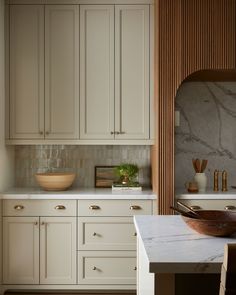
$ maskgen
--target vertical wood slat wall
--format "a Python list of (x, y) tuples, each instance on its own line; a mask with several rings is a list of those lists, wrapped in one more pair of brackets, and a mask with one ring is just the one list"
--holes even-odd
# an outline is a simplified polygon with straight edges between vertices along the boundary
[(236, 48), (235, 44), (236, 34), (236, 0), (155, 0), (155, 112), (156, 114), (155, 125), (156, 142), (152, 149), (153, 188), (158, 196), (158, 214), (171, 214), (169, 207), (173, 204), (174, 198), (174, 102), (177, 91), (182, 82), (191, 74), (197, 71), (204, 70), (212, 70), (216, 69), (229, 70), (236, 70)]

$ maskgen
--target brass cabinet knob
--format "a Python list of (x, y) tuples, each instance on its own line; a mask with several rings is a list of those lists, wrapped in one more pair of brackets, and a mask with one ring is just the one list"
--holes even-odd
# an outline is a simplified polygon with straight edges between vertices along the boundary
[(94, 231), (93, 236), (96, 236), (98, 234), (95, 232)]
[(131, 205), (130, 208), (130, 210), (138, 210), (143, 209), (138, 205)]
[(136, 237), (137, 235), (136, 231), (133, 235), (134, 236)]
[(59, 210), (65, 210), (67, 208), (63, 205), (58, 205), (54, 207), (56, 208), (54, 209)]
[(189, 207), (193, 210), (200, 210), (201, 208), (201, 207), (197, 205), (194, 205)]
[(37, 220), (35, 223), (34, 221), (34, 225), (38, 225), (38, 224)]
[(113, 131), (111, 131), (110, 134), (112, 134), (112, 135), (116, 133)]
[(133, 270), (135, 270), (136, 272), (137, 268), (136, 265)]
[(48, 131), (46, 131), (45, 134), (48, 135), (51, 133)]
[(43, 131), (39, 131), (39, 134), (42, 135), (45, 133)]
[(92, 205), (88, 207), (90, 208), (88, 209), (93, 210), (99, 210), (101, 208), (97, 205)]
[(94, 270), (98, 269), (94, 266), (93, 269)]
[(236, 207), (232, 205), (228, 205), (223, 208), (226, 210), (235, 210), (236, 208)]
[(47, 224), (43, 221), (44, 222), (41, 222), (42, 227), (43, 226)]
[(24, 208), (24, 206), (22, 205), (15, 205), (14, 208), (16, 210), (23, 210)]

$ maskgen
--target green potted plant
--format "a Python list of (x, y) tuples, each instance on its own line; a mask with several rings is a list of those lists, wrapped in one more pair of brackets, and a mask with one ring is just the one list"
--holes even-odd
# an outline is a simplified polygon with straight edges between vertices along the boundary
[(136, 180), (138, 173), (139, 169), (137, 165), (128, 163), (123, 163), (115, 168), (116, 173), (119, 177), (119, 183), (120, 183), (125, 186), (139, 186), (139, 184)]

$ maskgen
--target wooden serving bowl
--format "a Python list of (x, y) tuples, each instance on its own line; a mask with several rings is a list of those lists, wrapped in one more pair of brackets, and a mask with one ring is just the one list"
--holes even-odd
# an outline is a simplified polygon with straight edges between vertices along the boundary
[(39, 173), (35, 174), (36, 179), (38, 183), (44, 190), (51, 191), (62, 191), (68, 189), (72, 184), (75, 178), (75, 173), (65, 173), (57, 172), (55, 173)]
[(187, 225), (199, 233), (202, 234), (213, 236), (223, 237), (224, 236), (229, 236), (236, 232), (236, 212), (219, 210), (200, 210), (196, 212), (200, 215), (201, 218), (194, 218), (182, 215), (183, 220), (185, 221)]

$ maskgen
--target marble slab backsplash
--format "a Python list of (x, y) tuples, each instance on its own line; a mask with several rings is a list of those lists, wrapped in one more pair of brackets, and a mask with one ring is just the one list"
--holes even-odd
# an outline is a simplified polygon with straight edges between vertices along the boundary
[(228, 187), (232, 185), (236, 186), (236, 82), (186, 82), (181, 85), (176, 96), (175, 109), (180, 111), (180, 126), (175, 128), (175, 188), (184, 188), (184, 183), (192, 179), (194, 175), (192, 163), (192, 158), (208, 159), (208, 165), (206, 171), (208, 182), (208, 188), (213, 188), (213, 174), (215, 169), (228, 171)]
[(18, 187), (38, 187), (34, 175), (38, 172), (45, 172), (49, 170), (54, 171), (71, 171), (76, 172), (76, 178), (73, 184), (73, 187), (94, 187), (94, 166), (101, 166), (118, 165), (125, 162), (138, 164), (139, 168), (139, 182), (144, 186), (151, 187), (151, 181), (150, 152), (150, 146), (115, 146), (111, 145), (103, 146), (84, 146), (62, 145), (37, 145), (35, 146), (16, 146), (15, 151), (15, 165), (16, 169), (15, 174), (15, 185)]

